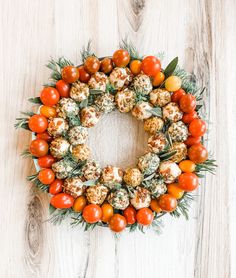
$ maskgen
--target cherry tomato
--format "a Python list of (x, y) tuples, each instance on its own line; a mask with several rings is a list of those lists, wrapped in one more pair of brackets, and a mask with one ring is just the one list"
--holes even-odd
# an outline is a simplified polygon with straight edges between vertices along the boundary
[(42, 133), (38, 133), (36, 136), (37, 139), (41, 139), (46, 141), (47, 142), (53, 141), (51, 140), (53, 139), (52, 136), (49, 135), (48, 132), (44, 132)]
[(191, 123), (193, 120), (198, 118), (198, 115), (196, 111), (193, 111), (189, 113), (184, 113), (183, 118), (182, 116), (182, 121), (187, 124)]
[(76, 82), (79, 78), (79, 72), (78, 68), (70, 65), (71, 66), (67, 66), (63, 68), (61, 73), (62, 77), (63, 80), (67, 83), (72, 83)]
[(47, 185), (51, 184), (54, 180), (55, 179), (55, 175), (53, 171), (50, 169), (44, 169), (40, 170), (40, 171), (38, 175), (38, 178), (40, 182)]
[(55, 88), (51, 87), (46, 87), (41, 91), (40, 98), (42, 103), (47, 106), (53, 106), (57, 104), (60, 98), (60, 94), (59, 93)]
[(60, 96), (64, 98), (68, 98), (69, 97), (70, 89), (70, 85), (63, 80), (62, 79), (58, 81), (57, 80), (56, 87), (57, 91), (59, 92)]
[(184, 190), (183, 190), (180, 188), (179, 188), (177, 183), (171, 183), (173, 184), (168, 184), (167, 187), (167, 193), (171, 195), (178, 200), (178, 199), (182, 198), (183, 194), (184, 194)]
[(155, 76), (152, 81), (152, 85), (155, 87), (156, 87), (162, 84), (165, 78), (165, 77), (164, 73), (160, 71), (161, 72), (158, 72)]
[(189, 127), (189, 131), (190, 133), (193, 137), (199, 137), (203, 136), (206, 131), (206, 124), (203, 120), (199, 119), (195, 119), (190, 123)]
[(165, 81), (165, 86), (166, 90), (170, 91), (171, 92), (176, 91), (180, 89), (182, 84), (182, 80), (177, 76), (169, 76)]
[(140, 208), (142, 209), (138, 210), (136, 217), (137, 218), (137, 222), (142, 225), (147, 226), (145, 225), (150, 225), (152, 223), (154, 216), (152, 210), (148, 208)]
[(179, 102), (180, 108), (183, 112), (188, 113), (190, 113), (194, 111), (196, 107), (196, 100), (195, 96), (194, 96), (190, 94), (185, 94), (187, 95), (183, 95), (180, 99)]
[(48, 152), (49, 147), (46, 141), (41, 139), (36, 139), (32, 141), (29, 148), (31, 154), (36, 157), (41, 157), (45, 156)]
[(115, 51), (112, 58), (113, 61), (117, 67), (123, 67), (127, 66), (130, 61), (130, 56), (128, 52), (128, 51), (121, 49), (116, 51)]
[(88, 223), (95, 223), (101, 220), (102, 216), (102, 212), (101, 208), (97, 205), (93, 204), (88, 204), (90, 205), (85, 206), (82, 213), (84, 220)]
[(184, 160), (179, 163), (179, 168), (180, 168), (182, 172), (188, 172), (186, 173), (194, 172), (196, 167), (195, 163), (190, 160)]
[(159, 59), (154, 56), (148, 56), (143, 59), (141, 68), (144, 73), (149, 76), (155, 77), (161, 70), (161, 64)]
[(52, 164), (56, 161), (54, 157), (51, 155), (45, 155), (45, 156), (38, 158), (38, 165), (42, 168), (51, 168)]
[(40, 107), (40, 114), (46, 117), (46, 118), (55, 117), (56, 117), (56, 109), (53, 107), (43, 105), (43, 106)]
[(181, 87), (180, 89), (174, 92), (173, 93), (171, 97), (171, 101), (174, 102), (178, 103), (180, 99), (183, 95), (186, 95), (186, 93)]
[(111, 218), (109, 222), (109, 228), (113, 231), (117, 233), (123, 231), (125, 228), (127, 224), (126, 219), (125, 217), (119, 214), (114, 214)]
[(196, 189), (198, 185), (198, 178), (196, 174), (192, 173), (182, 173), (178, 178), (178, 184), (179, 188), (180, 188), (187, 192), (192, 191)]
[(129, 223), (130, 225), (135, 223), (136, 221), (136, 210), (132, 207), (131, 206), (127, 207), (124, 211), (124, 213), (123, 213), (126, 219), (128, 225)]
[(139, 60), (133, 60), (132, 62), (131, 60), (129, 67), (130, 65), (130, 69), (131, 71), (134, 75), (138, 75), (141, 71), (141, 68), (142, 62)]
[(86, 71), (83, 66), (82, 66), (78, 68), (79, 70), (79, 80), (84, 83), (86, 83), (90, 80), (90, 76), (91, 77), (89, 73), (87, 72)]
[(195, 144), (191, 146), (188, 150), (188, 154), (189, 158), (192, 162), (196, 163), (196, 164), (205, 162), (206, 161), (208, 157), (208, 153), (206, 149), (203, 145), (199, 143), (200, 144)]
[(187, 146), (191, 146), (195, 144), (197, 144), (201, 142), (201, 137), (195, 137), (189, 136), (185, 142), (184, 142)]
[(158, 203), (158, 200), (156, 199), (152, 199), (150, 204), (150, 208), (153, 209), (151, 210), (157, 213), (159, 213), (163, 210), (159, 207)]
[(77, 197), (74, 202), (73, 206), (73, 210), (76, 212), (82, 212), (85, 207), (87, 203), (86, 197), (82, 195), (82, 196)]
[(51, 199), (50, 204), (54, 207), (59, 209), (63, 209), (70, 208), (72, 207), (74, 202), (74, 198), (72, 196), (65, 193), (61, 193), (54, 195)]
[(114, 210), (112, 206), (110, 204), (106, 203), (105, 203), (101, 206), (102, 212), (102, 218), (101, 220), (106, 223), (108, 223), (113, 215), (114, 214)]
[(108, 58), (104, 58), (101, 62), (100, 70), (106, 74), (108, 74), (112, 71), (113, 67), (112, 59)]
[(162, 210), (167, 212), (171, 212), (175, 210), (177, 206), (177, 201), (175, 197), (169, 194), (164, 194), (159, 197), (158, 202), (159, 205)]
[(94, 56), (91, 56), (87, 58), (86, 59), (84, 63), (84, 68), (88, 73), (93, 74), (97, 72), (99, 70), (100, 66), (100, 62), (98, 58)]
[(61, 192), (62, 192), (63, 186), (63, 181), (59, 179), (56, 179), (50, 184), (49, 189), (49, 193), (53, 195), (55, 195)]
[(43, 132), (47, 129), (48, 123), (47, 118), (46, 120), (45, 116), (41, 115), (35, 115), (31, 116), (29, 120), (28, 125), (31, 131), (38, 133), (42, 133)]

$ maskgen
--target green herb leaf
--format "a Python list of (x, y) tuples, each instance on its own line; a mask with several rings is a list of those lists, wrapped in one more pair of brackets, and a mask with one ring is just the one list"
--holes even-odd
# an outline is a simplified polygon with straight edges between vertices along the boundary
[(36, 97), (32, 98), (29, 98), (28, 101), (35, 104), (42, 104), (40, 97)]
[(149, 112), (153, 115), (155, 116), (162, 117), (162, 109), (160, 107), (157, 107), (153, 108), (149, 110), (146, 111)]
[(164, 71), (165, 78), (167, 78), (172, 75), (175, 70), (178, 63), (178, 57), (175, 58), (169, 63)]

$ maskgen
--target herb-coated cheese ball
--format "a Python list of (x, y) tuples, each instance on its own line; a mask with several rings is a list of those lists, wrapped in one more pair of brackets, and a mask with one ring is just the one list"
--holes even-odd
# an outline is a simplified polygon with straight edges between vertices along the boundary
[(186, 125), (181, 121), (179, 121), (175, 123), (172, 123), (168, 129), (168, 132), (173, 142), (182, 142), (186, 140), (188, 136), (188, 129)]
[(93, 74), (88, 82), (88, 84), (91, 89), (100, 90), (104, 92), (105, 92), (107, 84), (108, 84), (108, 79), (107, 75), (101, 72), (95, 72), (97, 73)]
[(85, 192), (85, 188), (86, 188), (83, 184), (82, 180), (78, 177), (74, 177), (72, 178), (68, 178), (64, 180), (63, 189), (64, 193), (66, 193), (70, 195), (75, 198), (76, 198), (80, 196)]
[(131, 199), (130, 202), (134, 207), (134, 208), (138, 210), (142, 208), (149, 207), (151, 202), (151, 195), (149, 191), (145, 188), (141, 187), (137, 187), (134, 191), (134, 195)]
[(87, 161), (82, 170), (84, 178), (87, 180), (96, 180), (100, 177), (101, 173), (101, 169), (99, 164), (94, 160), (91, 159)]
[(69, 125), (67, 121), (65, 119), (58, 117), (54, 118), (51, 118), (49, 121), (47, 130), (49, 134), (53, 136), (53, 137), (57, 137), (63, 135), (69, 129)]
[(144, 175), (149, 175), (155, 172), (157, 169), (159, 165), (160, 161), (159, 157), (154, 153), (150, 152), (146, 154), (140, 157), (139, 156), (138, 162), (138, 166), (140, 170), (141, 170)]
[(129, 89), (125, 89), (125, 90), (118, 91), (115, 97), (116, 104), (118, 108), (121, 113), (127, 113), (131, 111), (134, 106), (135, 102), (135, 95), (134, 91)]
[(67, 155), (70, 146), (69, 142), (65, 139), (61, 137), (58, 137), (53, 140), (50, 145), (50, 152), (52, 156), (59, 159), (62, 158)]
[(79, 162), (87, 160), (90, 156), (91, 154), (90, 150), (88, 146), (84, 144), (82, 144), (80, 145), (72, 146), (72, 148), (71, 152), (72, 156), (75, 161)]
[(99, 111), (103, 112), (104, 113), (108, 113), (112, 112), (113, 109), (114, 111), (115, 106), (114, 97), (113, 95), (109, 93), (105, 93), (97, 97), (95, 101), (95, 104)]
[(135, 76), (132, 83), (132, 87), (134, 88), (135, 92), (141, 93), (145, 95), (147, 95), (151, 92), (153, 87), (152, 88), (152, 83), (150, 77), (144, 74), (140, 74), (136, 76)]
[(155, 134), (160, 131), (163, 127), (164, 126), (164, 122), (162, 118), (158, 117), (153, 117), (149, 118), (145, 120), (144, 121), (144, 130), (149, 133), (154, 135)]
[(165, 150), (168, 144), (168, 142), (166, 136), (162, 133), (160, 132), (156, 134), (151, 136), (148, 140), (148, 147), (149, 151), (154, 152), (152, 153), (157, 153), (157, 154)]
[(125, 88), (123, 87), (127, 87), (132, 80), (132, 75), (129, 69), (127, 68), (119, 67), (115, 67), (117, 68), (114, 68), (109, 77), (109, 80), (111, 84), (116, 90), (121, 90)]
[(172, 122), (176, 122), (182, 119), (183, 115), (183, 113), (180, 109), (177, 103), (171, 102), (164, 106), (163, 109), (163, 119), (166, 121)]
[(86, 191), (86, 196), (89, 203), (94, 204), (101, 205), (105, 200), (107, 196), (108, 192), (108, 188), (105, 186), (101, 184), (97, 184), (94, 186), (90, 186)]
[(70, 90), (70, 97), (77, 102), (80, 102), (88, 98), (89, 94), (89, 89), (88, 85), (79, 81), (78, 81), (74, 83), (73, 83)]
[(84, 144), (86, 141), (88, 137), (88, 133), (87, 128), (80, 126), (75, 126), (71, 128), (70, 129), (68, 133), (69, 139), (69, 141), (71, 145), (75, 145)]
[(124, 177), (123, 177), (126, 184), (132, 186), (132, 187), (136, 187), (136, 186), (140, 185), (143, 179), (143, 175), (142, 174), (138, 168), (129, 168), (125, 170)]
[(132, 110), (132, 115), (139, 120), (142, 120), (150, 118), (152, 115), (153, 114), (149, 111), (153, 108), (151, 104), (147, 102), (143, 102), (145, 101), (141, 102), (140, 102), (136, 104)]
[(96, 108), (92, 106), (89, 106), (82, 109), (80, 114), (80, 118), (82, 126), (89, 128), (95, 126), (98, 122), (100, 118), (101, 114)]
[(150, 102), (155, 106), (163, 107), (164, 106), (171, 102), (171, 93), (166, 90), (159, 88), (154, 90), (150, 93)]
[(124, 210), (125, 209), (129, 206), (129, 197), (128, 192), (124, 189), (121, 188), (121, 189), (115, 191), (109, 194), (108, 199), (107, 199), (110, 204), (116, 209)]
[(123, 176), (123, 172), (120, 168), (112, 166), (106, 166), (106, 167), (102, 169), (101, 180), (101, 182), (109, 186), (111, 186), (117, 183), (121, 183), (122, 181)]
[(77, 116), (79, 112), (79, 108), (75, 101), (70, 98), (61, 98), (56, 107), (56, 111), (58, 116), (63, 118), (65, 119), (69, 117), (73, 117)]
[(175, 162), (169, 161), (165, 161), (160, 163), (159, 172), (160, 174), (163, 178), (165, 183), (170, 184), (168, 183), (173, 183), (178, 177), (181, 173), (181, 171), (177, 164)]

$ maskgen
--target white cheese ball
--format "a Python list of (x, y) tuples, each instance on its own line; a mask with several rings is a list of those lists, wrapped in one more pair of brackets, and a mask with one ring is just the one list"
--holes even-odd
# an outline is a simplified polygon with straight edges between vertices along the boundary
[(130, 199), (130, 202), (136, 210), (138, 210), (142, 208), (149, 207), (151, 202), (151, 195), (149, 191), (145, 188), (141, 187), (137, 187), (134, 192), (134, 196)]
[(186, 140), (188, 136), (188, 129), (186, 125), (181, 121), (179, 121), (175, 123), (172, 123), (168, 129), (168, 132), (173, 142), (182, 142)]
[(84, 144), (79, 145), (73, 146), (72, 147), (71, 152), (72, 156), (75, 161), (79, 162), (87, 160), (90, 156), (91, 154), (90, 150), (88, 146)]
[(89, 128), (95, 126), (98, 122), (101, 116), (101, 114), (96, 108), (92, 106), (89, 106), (82, 109), (80, 114), (80, 118), (82, 126)]
[(118, 110), (122, 113), (127, 113), (131, 111), (134, 106), (135, 102), (135, 95), (134, 91), (129, 89), (125, 89), (125, 90), (118, 91), (115, 97), (116, 104), (118, 108)]
[(147, 102), (143, 102), (145, 101), (141, 102), (138, 102), (140, 103), (136, 104), (132, 110), (132, 115), (139, 120), (142, 120), (150, 118), (152, 115), (151, 111), (150, 113), (149, 111), (153, 108), (151, 104)]
[(166, 184), (162, 181), (164, 180), (154, 178), (152, 179), (151, 180), (147, 182), (147, 187), (151, 194), (153, 196), (157, 198), (161, 195), (163, 195), (167, 190)]
[(87, 128), (80, 126), (75, 126), (71, 128), (70, 129), (68, 133), (69, 139), (69, 141), (71, 145), (75, 145), (84, 144), (86, 141), (88, 137), (88, 132)]
[(120, 188), (122, 189), (117, 190), (114, 192), (110, 193), (110, 194), (107, 199), (110, 204), (111, 205), (116, 209), (122, 210), (126, 209), (129, 205), (129, 197), (128, 192), (124, 189)]
[(89, 203), (94, 204), (101, 205), (105, 200), (107, 196), (108, 192), (108, 188), (105, 186), (101, 184), (96, 184), (95, 186), (91, 186), (87, 188), (86, 192), (86, 196)]
[(74, 117), (79, 114), (79, 110), (78, 106), (75, 101), (70, 98), (61, 98), (57, 105), (56, 106), (56, 111), (58, 116), (63, 118), (66, 119), (68, 117)]
[(105, 92), (106, 88), (106, 86), (108, 83), (108, 79), (107, 75), (102, 72), (95, 72), (97, 73), (93, 74), (88, 82), (89, 87), (92, 89), (96, 90), (100, 90), (104, 92)]
[(174, 142), (170, 151), (176, 151), (176, 153), (169, 159), (172, 161), (178, 163), (186, 158), (187, 154), (187, 147), (184, 143), (180, 142)]
[(171, 102), (170, 103), (163, 107), (163, 118), (165, 121), (176, 122), (182, 119), (183, 115), (183, 113), (180, 109), (177, 103)]
[(132, 83), (132, 86), (136, 92), (141, 93), (145, 95), (147, 95), (151, 92), (153, 87), (152, 88), (152, 83), (150, 77), (144, 74), (140, 74), (136, 76), (135, 76)]
[(159, 172), (160, 174), (163, 178), (165, 183), (169, 184), (174, 182), (178, 177), (181, 173), (181, 171), (177, 164), (175, 162), (169, 161), (165, 161), (160, 163)]
[(105, 93), (97, 97), (95, 101), (95, 104), (99, 111), (100, 111), (106, 114), (112, 112), (113, 109), (114, 111), (115, 106), (114, 97), (113, 95), (109, 93)]
[(68, 128), (69, 130), (69, 125), (67, 121), (65, 119), (57, 117), (58, 118), (53, 118), (49, 119), (48, 127), (47, 129), (48, 133), (54, 137), (57, 137), (62, 135), (67, 132)]
[(124, 176), (123, 178), (126, 184), (132, 186), (132, 187), (136, 187), (136, 186), (140, 185), (143, 179), (143, 175), (142, 174), (138, 168), (129, 168), (125, 170)]
[(162, 132), (158, 133), (149, 137), (148, 142), (148, 147), (149, 151), (154, 152), (152, 153), (157, 153), (157, 154), (165, 150), (166, 147), (168, 143), (166, 136), (162, 133), (160, 133)]
[(154, 90), (150, 93), (150, 102), (155, 106), (163, 107), (164, 106), (171, 102), (171, 93), (164, 89), (159, 88)]
[(72, 178), (68, 178), (64, 180), (63, 187), (63, 192), (68, 194), (75, 198), (79, 197), (80, 196), (84, 193), (86, 188), (83, 183), (83, 181), (78, 177), (74, 177)]
[(155, 154), (150, 152), (146, 154), (140, 157), (139, 156), (138, 162), (138, 166), (140, 170), (141, 170), (144, 175), (149, 175), (155, 172), (157, 169), (159, 165), (160, 161), (159, 157)]
[(63, 159), (59, 161), (52, 164), (52, 169), (56, 176), (56, 178), (60, 179), (64, 179), (68, 177), (68, 176), (72, 171), (73, 170), (75, 165), (69, 160), (67, 159)]
[(109, 77), (109, 80), (111, 84), (116, 90), (120, 90), (124, 88), (125, 87), (127, 87), (132, 80), (132, 75), (130, 71), (127, 67), (123, 68), (124, 67), (118, 67), (114, 68)]
[(144, 121), (144, 130), (149, 133), (151, 134), (155, 134), (160, 131), (163, 127), (164, 126), (164, 122), (162, 118), (158, 117), (153, 117), (149, 118), (145, 120)]
[(102, 169), (101, 180), (101, 182), (109, 186), (111, 186), (115, 184), (120, 183), (122, 182), (123, 174), (123, 173), (122, 169), (117, 167), (111, 166), (106, 166), (106, 167)]
[(58, 158), (62, 158), (67, 155), (70, 146), (69, 142), (65, 139), (61, 137), (57, 137), (59, 138), (55, 138), (50, 144), (50, 152), (53, 157)]
[(87, 180), (98, 180), (96, 179), (100, 178), (101, 173), (101, 169), (99, 164), (94, 160), (88, 160), (84, 166), (82, 170), (84, 178)]
[(72, 84), (70, 91), (70, 97), (77, 102), (80, 102), (88, 98), (89, 94), (89, 89), (88, 85), (79, 81), (76, 81), (76, 82)]

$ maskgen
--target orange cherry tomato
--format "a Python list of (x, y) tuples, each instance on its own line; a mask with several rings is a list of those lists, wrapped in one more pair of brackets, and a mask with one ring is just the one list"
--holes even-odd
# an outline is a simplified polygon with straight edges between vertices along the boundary
[(188, 113), (190, 113), (195, 110), (196, 106), (196, 100), (195, 96), (194, 96), (190, 94), (185, 94), (187, 95), (183, 95), (180, 99), (179, 102), (180, 108), (183, 112)]
[(100, 207), (100, 206), (94, 204), (90, 204), (86, 206), (85, 206), (82, 213), (84, 220), (88, 223), (95, 223), (101, 220), (102, 216), (102, 211)]
[(159, 207), (158, 200), (156, 199), (152, 199), (150, 204), (150, 208), (153, 209), (151, 210), (157, 213), (159, 213), (163, 210)]
[(57, 160), (51, 155), (44, 155), (46, 156), (39, 157), (38, 160), (38, 165), (42, 168), (51, 168), (52, 164)]
[(148, 208), (140, 208), (142, 209), (138, 210), (136, 217), (137, 218), (137, 222), (142, 225), (146, 226), (151, 224), (154, 218), (154, 216), (152, 210)]
[(199, 143), (200, 144), (195, 144), (191, 146), (188, 150), (188, 155), (190, 160), (195, 163), (197, 164), (202, 163), (206, 161), (208, 157), (208, 152), (206, 148), (201, 144)]
[(178, 103), (180, 99), (183, 95), (186, 95), (186, 93), (181, 87), (180, 89), (174, 92), (173, 93), (171, 97), (171, 101), (174, 102)]
[(191, 146), (195, 144), (197, 144), (201, 142), (201, 137), (197, 137), (189, 136), (186, 141), (183, 142), (188, 146)]
[(195, 119), (190, 123), (189, 127), (189, 131), (190, 133), (193, 137), (199, 137), (203, 136), (206, 131), (206, 124), (203, 120), (199, 119)]
[(55, 195), (61, 192), (62, 192), (63, 186), (63, 181), (59, 179), (56, 179), (50, 184), (49, 189), (49, 193), (53, 195)]
[(198, 178), (196, 174), (192, 173), (182, 173), (178, 178), (178, 184), (179, 188), (183, 189), (184, 191), (188, 191), (188, 192), (192, 191), (196, 189), (198, 185)]
[(47, 106), (53, 106), (57, 104), (60, 98), (60, 94), (59, 93), (55, 88), (51, 87), (46, 87), (41, 91), (40, 95), (40, 98), (42, 103)]
[(91, 56), (87, 57), (84, 63), (84, 68), (89, 74), (93, 74), (97, 72), (99, 70), (100, 66), (100, 62), (98, 58), (94, 56)]
[(114, 214), (111, 218), (109, 222), (109, 228), (114, 232), (118, 233), (124, 230), (127, 224), (126, 219), (125, 217), (119, 214)]
[(186, 173), (194, 172), (196, 167), (195, 163), (190, 160), (184, 160), (179, 163), (179, 168), (180, 168), (182, 172), (188, 172)]
[(61, 193), (54, 195), (51, 199), (50, 204), (54, 207), (58, 209), (63, 209), (70, 208), (72, 207), (74, 202), (74, 198), (72, 196), (65, 193)]
[(62, 77), (63, 80), (67, 83), (72, 83), (76, 82), (79, 78), (79, 72), (78, 68), (70, 65), (71, 66), (67, 66), (63, 68), (61, 73)]
[(35, 115), (31, 116), (29, 120), (28, 125), (31, 131), (38, 133), (42, 133), (43, 132), (47, 129), (48, 123), (47, 118), (46, 120), (45, 116), (41, 115)]
[(86, 197), (82, 195), (82, 196), (77, 197), (74, 202), (73, 206), (73, 210), (76, 212), (82, 212), (85, 207), (87, 203)]
[(154, 56), (148, 56), (143, 59), (141, 68), (144, 73), (149, 76), (154, 77), (161, 71), (161, 64), (159, 59)]
[(179, 188), (177, 183), (171, 183), (173, 184), (168, 184), (167, 187), (167, 193), (171, 195), (177, 199), (177, 200), (181, 198), (182, 198), (183, 194), (184, 194), (184, 190), (183, 190), (180, 188)]
[(62, 80), (57, 81), (56, 86), (57, 91), (59, 92), (60, 96), (64, 98), (68, 98), (69, 97), (70, 89), (70, 85), (68, 83), (61, 79)]
[(141, 68), (142, 62), (139, 60), (133, 60), (130, 62), (130, 66), (129, 64), (131, 72), (135, 75), (137, 75), (141, 72)]
[(101, 220), (106, 223), (108, 223), (113, 215), (114, 214), (114, 210), (112, 206), (110, 204), (106, 203), (105, 203), (101, 206), (102, 212), (102, 218)]
[(155, 76), (152, 81), (152, 85), (155, 87), (159, 86), (160, 85), (164, 82), (165, 78), (165, 77), (164, 73), (160, 71), (161, 72), (158, 72)]
[(131, 206), (127, 207), (124, 211), (124, 213), (123, 213), (126, 219), (128, 225), (129, 223), (130, 225), (135, 223), (136, 221), (136, 210), (132, 207)]
[(169, 194), (164, 194), (159, 197), (158, 202), (159, 205), (162, 210), (167, 212), (171, 212), (175, 210), (177, 206), (177, 201), (175, 197)]
[(113, 67), (112, 59), (108, 58), (104, 58), (101, 62), (100, 70), (106, 74), (108, 74), (112, 71)]
[(79, 80), (84, 83), (86, 83), (90, 80), (90, 76), (91, 77), (89, 73), (87, 72), (86, 71), (83, 66), (82, 66), (78, 68), (79, 70)]
[(31, 154), (36, 157), (41, 157), (45, 156), (48, 152), (49, 147), (47, 142), (44, 140), (40, 139), (36, 139), (32, 141), (29, 148)]
[(56, 117), (57, 113), (56, 114), (56, 109), (53, 107), (43, 105), (43, 106), (40, 107), (40, 114), (46, 117), (47, 118)]
[(50, 169), (44, 169), (40, 170), (40, 171), (38, 175), (38, 178), (40, 182), (47, 185), (51, 184), (54, 180), (55, 179), (55, 175), (53, 171)]
[(184, 113), (183, 118), (182, 116), (182, 121), (187, 124), (191, 123), (193, 120), (198, 118), (198, 115), (196, 111), (193, 111), (189, 113)]
[(128, 51), (121, 49), (116, 51), (115, 51), (112, 58), (113, 61), (117, 67), (124, 67), (128, 65), (130, 61), (130, 56), (128, 52)]
[(44, 132), (42, 133), (38, 133), (36, 136), (37, 139), (41, 139), (46, 141), (47, 142), (53, 141), (51, 140), (53, 139), (52, 136), (49, 135), (48, 132)]

